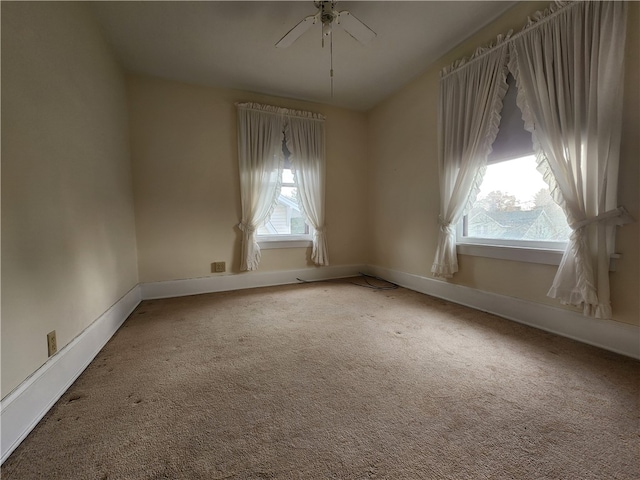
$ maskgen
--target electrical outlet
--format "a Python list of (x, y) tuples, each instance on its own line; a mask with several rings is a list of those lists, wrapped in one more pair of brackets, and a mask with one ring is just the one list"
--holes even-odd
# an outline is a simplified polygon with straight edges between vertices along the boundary
[(57, 345), (56, 334), (55, 330), (47, 334), (47, 341), (48, 355), (49, 357), (56, 353), (57, 351)]
[(226, 271), (226, 266), (225, 262), (214, 262), (212, 265), (212, 272), (215, 273), (221, 273)]

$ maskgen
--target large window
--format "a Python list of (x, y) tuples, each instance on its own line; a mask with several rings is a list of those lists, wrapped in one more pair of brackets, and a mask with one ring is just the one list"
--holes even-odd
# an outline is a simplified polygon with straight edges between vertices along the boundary
[[(622, 128), (622, 96), (628, 2), (569, 2), (535, 15), (541, 21), (531, 23), (517, 35), (500, 36), (493, 47), (478, 49), (471, 59), (458, 61), (443, 70), (440, 83), (439, 126), (439, 158), (440, 202), (438, 242), (431, 270), (434, 276), (449, 278), (459, 271), (457, 253), (476, 255), (484, 248), (509, 259), (521, 261), (530, 253), (549, 252), (558, 256), (559, 267), (548, 294), (562, 303), (581, 307), (585, 315), (605, 319), (612, 318), (609, 281), (609, 264), (615, 249), (615, 227), (631, 221), (625, 209), (617, 204), (620, 135)], [(514, 242), (534, 242), (548, 246), (566, 236), (566, 228), (542, 198), (518, 197), (525, 188), (518, 183), (534, 173), (523, 165), (515, 173), (500, 175), (499, 185), (486, 189), (475, 207), (485, 204), (481, 210), (465, 213), (470, 195), (476, 196), (479, 176), (488, 168), (491, 177), (501, 161), (490, 161), (488, 143), (495, 145), (503, 131), (506, 110), (503, 77), (507, 69), (517, 75), (517, 102), (527, 131), (532, 132), (528, 144), (535, 143), (542, 172), (555, 190), (552, 198), (560, 200), (571, 225), (571, 232), (563, 252), (557, 249), (513, 247)], [(471, 238), (493, 243), (483, 245), (459, 243)], [(455, 227), (466, 213), (466, 224), (462, 221), (462, 235), (456, 235)], [(510, 250), (510, 258), (496, 252)], [(526, 155), (510, 155), (510, 159), (521, 158)]]
[(487, 165), (476, 201), (457, 226), (458, 252), (467, 254), (540, 263), (558, 264), (565, 249), (571, 232), (563, 211), (552, 199), (547, 185), (538, 170), (530, 133), (525, 128), (521, 112), (517, 105), (517, 90), (514, 78), (510, 73), (507, 78), (508, 89), (504, 98), (498, 134), (492, 146), (492, 151), (487, 160)]
[(470, 211), (463, 218), (459, 240), (461, 242), (564, 250), (571, 232), (562, 209), (553, 201), (547, 186), (537, 169), (535, 156), (530, 155), (488, 165), (475, 203)]

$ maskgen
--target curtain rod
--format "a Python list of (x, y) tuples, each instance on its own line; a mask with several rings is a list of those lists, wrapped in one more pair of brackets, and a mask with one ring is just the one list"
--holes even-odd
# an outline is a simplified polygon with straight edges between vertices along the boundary
[[(475, 50), (484, 49), (480, 53), (471, 55), (468, 59), (464, 57), (455, 61), (441, 70), (441, 80), (473, 63), (488, 54), (512, 42), (516, 39), (537, 28), (556, 16), (572, 7), (583, 4), (583, 1), (575, 1), (569, 0), (567, 1), (557, 0), (546, 9), (539, 11), (528, 17), (529, 21), (527, 25), (525, 25), (521, 31), (512, 36), (511, 34), (512, 30), (507, 33), (504, 40), (500, 39), (506, 35), (500, 34), (497, 37), (498, 42), (495, 46), (490, 44), (486, 47), (479, 47)], [(534, 21), (531, 20), (532, 15), (534, 17), (544, 15), (547, 10), (549, 10), (548, 14)], [(463, 61), (465, 62), (454, 68), (455, 63)], [(444, 72), (449, 68), (452, 70)]]

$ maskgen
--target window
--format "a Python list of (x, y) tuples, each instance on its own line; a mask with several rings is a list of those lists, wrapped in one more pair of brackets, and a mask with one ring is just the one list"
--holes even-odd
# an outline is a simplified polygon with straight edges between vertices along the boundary
[(281, 189), (278, 195), (277, 204), (270, 216), (257, 230), (258, 240), (261, 248), (309, 247), (311, 241), (312, 227), (306, 222), (298, 201), (298, 189), (294, 173), (289, 160), (289, 152), (283, 139), (283, 152), (285, 159), (285, 164), (281, 174)]
[[(237, 103), (238, 121), (238, 156), (240, 180), (241, 220), (237, 226), (241, 233), (240, 271), (258, 270), (260, 260), (261, 248), (284, 248), (312, 246), (310, 259), (315, 265), (324, 266), (329, 265), (324, 210), (325, 188), (325, 150), (324, 115), (253, 103)], [(274, 204), (277, 199), (281, 200), (280, 206), (291, 206), (290, 214), (279, 231), (273, 214)], [(290, 155), (296, 170), (296, 179), (288, 172), (282, 173), (283, 168), (291, 171), (293, 166), (282, 163)], [(295, 212), (298, 208), (313, 228), (306, 228)], [(296, 188), (297, 203), (286, 195), (288, 188)], [(281, 188), (283, 179), (286, 183), (284, 193)], [(262, 227), (265, 235), (258, 235)], [(293, 197), (293, 189), (288, 193)], [(298, 234), (292, 232), (309, 232)]]
[(461, 229), (461, 240), (500, 245), (505, 245), (564, 250), (571, 231), (568, 225), (563, 211), (552, 199), (547, 186), (536, 168), (536, 158), (531, 155), (488, 165), (477, 199), (472, 208), (463, 218)]
[(563, 211), (552, 199), (547, 185), (538, 171), (529, 132), (525, 130), (520, 111), (516, 104), (516, 90), (514, 78), (510, 74), (507, 79), (510, 88), (504, 98), (499, 132), (493, 146), (493, 151), (489, 158), (479, 193), (473, 206), (458, 225), (457, 234), (458, 249), (460, 253), (542, 263), (558, 264), (565, 249), (571, 232)]
[[(476, 196), (480, 177), (486, 170), (487, 141), (492, 140), (499, 117), (498, 138), (503, 131), (505, 115), (497, 112), (508, 107), (499, 101), (503, 95), (506, 69), (518, 74), (517, 103), (523, 107), (527, 130), (532, 132), (547, 157), (544, 162), (545, 175), (551, 175), (558, 191), (553, 193), (564, 198), (563, 206), (571, 222), (572, 229), (555, 277), (547, 295), (565, 304), (581, 307), (585, 316), (606, 319), (612, 318), (609, 271), (606, 267), (614, 251), (615, 227), (632, 221), (625, 209), (617, 204), (620, 134), (622, 130), (622, 99), (627, 2), (571, 2), (558, 8), (536, 13), (536, 19), (517, 35), (498, 38), (493, 46), (478, 49), (471, 58), (457, 61), (441, 71), (438, 118), (440, 201), (438, 241), (431, 272), (437, 277), (450, 278), (459, 270), (457, 255), (467, 246), (456, 243), (455, 224), (467, 213), (469, 194)], [(496, 252), (514, 250), (513, 242), (537, 241), (545, 246), (559, 239), (562, 229), (551, 230), (543, 213), (515, 239), (505, 238), (506, 225), (495, 218), (475, 219), (482, 225), (475, 225), (468, 215), (462, 226), (461, 241), (471, 228), (480, 239), (486, 236)], [(526, 174), (526, 169), (502, 184), (510, 186)], [(519, 249), (525, 252), (560, 252), (536, 247)], [(511, 259), (525, 260), (518, 251)], [(525, 240), (527, 235), (539, 240)]]

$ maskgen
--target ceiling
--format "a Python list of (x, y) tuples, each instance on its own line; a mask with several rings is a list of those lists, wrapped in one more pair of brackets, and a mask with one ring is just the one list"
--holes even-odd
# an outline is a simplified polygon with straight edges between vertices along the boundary
[(321, 25), (315, 25), (287, 49), (276, 48), (274, 44), (303, 18), (317, 11), (312, 1), (275, 2), (221, 1), (127, 1), (121, 2), (92, 2), (91, 6), (108, 40), (126, 70), (190, 83), (236, 89), (335, 105), (356, 110), (366, 111), (425, 71), (432, 62), (518, 2), (511, 1), (410, 1), (340, 1), (335, 9), (349, 11), (377, 33), (377, 37), (363, 46), (340, 28), (334, 29), (333, 41), (334, 91), (332, 98), (330, 84), (330, 48), (321, 48)]

